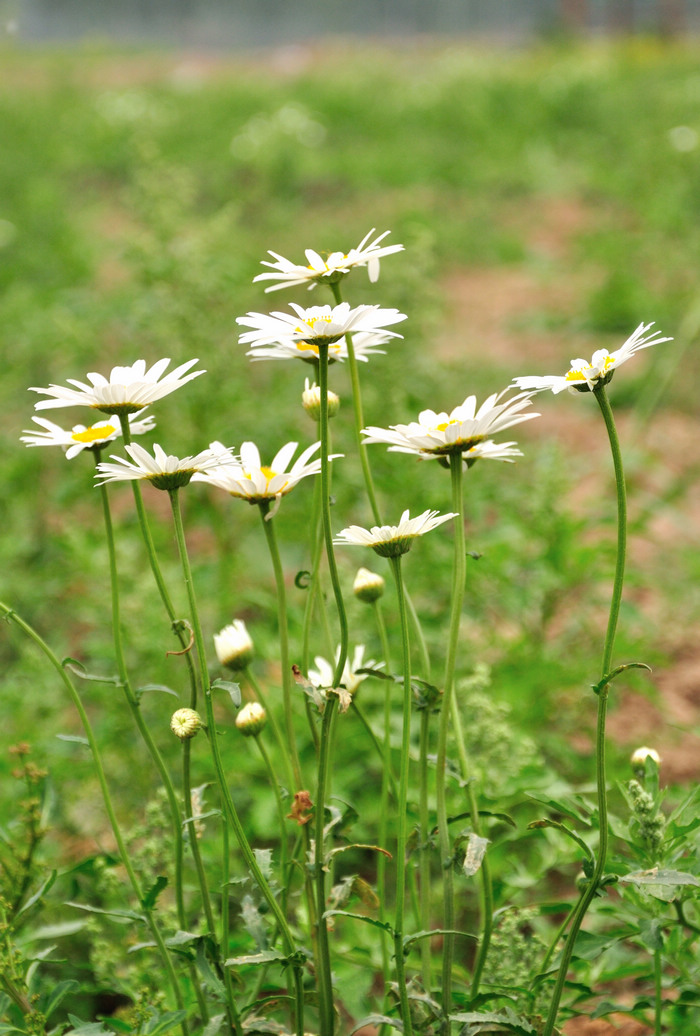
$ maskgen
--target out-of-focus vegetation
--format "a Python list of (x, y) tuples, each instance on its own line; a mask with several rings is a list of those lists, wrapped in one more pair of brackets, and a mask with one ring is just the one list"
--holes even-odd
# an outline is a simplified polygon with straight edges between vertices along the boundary
[[(700, 235), (700, 67), (697, 49), (641, 40), (627, 44), (480, 53), (467, 49), (311, 49), (291, 67), (279, 53), (231, 63), (148, 54), (3, 52), (0, 73), (0, 303), (2, 452), (1, 595), (38, 628), (60, 655), (81, 659), (93, 670), (113, 672), (108, 574), (99, 506), (88, 455), (67, 463), (56, 449), (25, 449), (17, 438), (30, 424), (36, 397), (26, 390), (137, 360), (198, 358), (209, 373), (158, 405), (156, 441), (176, 455), (194, 454), (215, 438), (231, 446), (253, 438), (269, 454), (290, 438), (310, 443), (315, 428), (298, 405), (307, 368), (298, 363), (250, 363), (237, 341), (236, 315), (297, 302), (330, 302), (322, 290), (267, 295), (251, 283), (268, 248), (299, 262), (305, 249), (349, 249), (374, 225), (407, 249), (386, 261), (376, 286), (356, 274), (348, 301), (398, 307), (408, 314), (404, 338), (363, 368), (366, 422), (385, 426), (412, 419), (423, 407), (449, 410), (473, 390), (480, 397), (504, 387), (515, 374), (563, 372), (570, 358), (617, 345), (644, 319), (678, 339), (643, 355), (611, 385), (628, 457), (634, 541), (655, 546), (633, 554), (618, 653), (663, 667), (698, 617), (700, 563), (687, 532), (694, 458), (653, 431), (687, 427), (697, 407)], [(612, 523), (612, 495), (603, 486), (609, 463), (590, 399), (537, 400), (550, 416), (517, 434), (526, 455), (515, 467), (479, 466), (469, 475), (469, 565), (462, 676), (482, 661), (493, 666), (488, 695), (510, 707), (515, 740), (531, 739), (533, 759), (587, 777), (585, 688), (597, 678), (600, 630), (610, 578), (611, 539), (585, 532), (588, 517)], [(70, 862), (99, 847), (94, 832), (105, 832), (98, 803), (90, 807), (90, 764), (81, 746), (55, 736), (80, 732), (59, 686), (32, 649), (8, 629), (0, 640), (3, 680), (0, 774), (14, 768), (6, 748), (26, 739), (51, 776), (48, 817), (60, 836), (52, 848), (68, 900), (87, 872), (67, 874)], [(255, 510), (192, 486), (184, 494), (200, 603), (210, 635), (237, 615), (245, 618), (257, 642), (259, 675), (275, 682), (274, 588)], [(142, 682), (174, 682), (169, 635), (139, 541), (128, 488), (116, 488), (115, 500), (130, 663)], [(138, 826), (154, 784), (120, 699), (107, 684), (85, 685), (84, 692), (125, 810)], [(372, 449), (375, 478), (386, 510), (450, 509), (444, 470)], [(431, 641), (443, 636), (451, 554), (447, 537), (428, 537), (406, 566), (411, 589)], [(353, 446), (347, 371), (334, 366), (331, 386), (347, 401), (334, 425), (334, 447), (348, 456), (333, 472), (338, 527), (370, 523)], [(304, 485), (285, 502), (281, 533), (294, 637), (306, 599), (292, 576), (309, 565), (306, 517), (311, 488)], [(352, 730), (338, 743), (334, 793), (368, 810), (367, 760), (356, 756)], [(507, 847), (517, 858), (524, 906), (537, 897), (536, 882), (563, 854), (532, 840)], [(222, 745), (243, 809), (260, 764), (230, 734)], [(166, 575), (179, 587), (173, 539), (160, 495), (145, 490)], [(143, 706), (164, 752), (176, 754), (168, 726), (172, 700), (155, 694)], [(534, 291), (504, 322), (499, 309), (517, 272)], [(351, 638), (379, 651), (360, 605), (350, 604)], [(274, 820), (272, 795), (248, 821), (254, 838), (265, 839)], [(472, 311), (459, 301), (474, 275), (485, 279)], [(84, 418), (78, 410), (45, 414), (68, 425)], [(506, 765), (495, 795), (514, 795)], [(348, 588), (360, 559), (342, 557)], [(620, 777), (628, 745), (611, 752)], [(627, 686), (649, 690), (649, 678), (633, 674)], [(489, 319), (498, 333), (484, 344), (480, 333)], [(654, 540), (664, 521), (681, 533)], [(10, 781), (2, 780), (0, 803), (12, 801)]]

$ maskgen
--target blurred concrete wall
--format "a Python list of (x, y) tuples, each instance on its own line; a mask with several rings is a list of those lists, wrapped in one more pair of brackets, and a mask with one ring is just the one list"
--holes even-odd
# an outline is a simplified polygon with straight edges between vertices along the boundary
[(403, 37), (424, 34), (442, 36), (481, 35), (515, 40), (558, 33), (650, 32), (675, 33), (700, 30), (700, 0), (0, 0), (0, 14), (21, 40), (54, 41), (89, 39), (242, 49), (256, 46), (295, 44), (325, 36)]

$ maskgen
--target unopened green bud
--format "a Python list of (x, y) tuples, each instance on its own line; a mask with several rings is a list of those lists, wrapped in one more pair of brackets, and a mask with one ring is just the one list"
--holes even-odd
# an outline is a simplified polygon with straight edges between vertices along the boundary
[(235, 725), (245, 736), (257, 736), (264, 728), (267, 722), (267, 718), (265, 710), (259, 702), (255, 701), (248, 703), (241, 709), (236, 718)]
[(195, 736), (202, 725), (202, 721), (200, 715), (195, 710), (188, 708), (180, 708), (171, 716), (170, 726), (173, 733), (181, 740), (186, 740)]
[(366, 603), (373, 603), (383, 595), (385, 588), (385, 581), (382, 576), (371, 571), (363, 567), (358, 570), (353, 586), (353, 591), (356, 597)]
[(252, 660), (254, 649), (253, 643), (243, 620), (234, 620), (231, 624), (223, 628), (219, 633), (214, 635), (215, 650), (220, 664), (234, 671), (240, 671), (246, 669)]
[[(302, 394), (302, 405), (305, 410), (314, 421), (319, 421), (321, 412), (321, 400), (320, 387), (314, 383), (310, 383), (307, 377), (305, 380), (305, 388)], [(340, 404), (340, 396), (329, 390), (327, 391), (328, 413), (329, 418), (333, 417), (337, 414)]]

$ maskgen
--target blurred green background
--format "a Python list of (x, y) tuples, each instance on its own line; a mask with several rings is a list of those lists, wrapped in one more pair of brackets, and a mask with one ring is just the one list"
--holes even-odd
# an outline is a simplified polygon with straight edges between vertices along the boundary
[[(700, 662), (696, 634), (700, 600), (697, 389), (700, 316), (700, 51), (695, 44), (643, 39), (486, 51), (460, 45), (395, 48), (327, 43), (233, 59), (152, 52), (3, 50), (0, 68), (0, 246), (1, 596), (44, 635), (59, 655), (81, 659), (91, 670), (113, 673), (107, 562), (89, 454), (67, 463), (58, 449), (27, 449), (19, 443), (38, 397), (26, 390), (145, 358), (199, 359), (208, 373), (157, 405), (155, 441), (179, 456), (197, 452), (215, 438), (234, 446), (253, 438), (268, 457), (290, 438), (310, 443), (315, 429), (300, 407), (305, 364), (250, 361), (237, 342), (237, 315), (331, 300), (322, 288), (265, 294), (252, 281), (268, 248), (301, 262), (304, 249), (347, 250), (374, 225), (406, 250), (384, 261), (377, 285), (358, 270), (343, 285), (348, 301), (396, 307), (408, 314), (403, 338), (362, 368), (366, 424), (387, 425), (410, 420), (424, 407), (450, 410), (473, 391), (482, 399), (520, 374), (564, 373), (571, 358), (619, 345), (644, 320), (676, 339), (638, 356), (610, 385), (628, 468), (632, 538), (617, 658), (646, 660), (656, 673), (619, 681), (612, 706), (613, 777), (625, 774), (629, 749), (655, 735), (672, 783), (697, 777), (697, 685), (686, 677)], [(481, 661), (492, 666), (492, 700), (510, 706), (515, 740), (536, 745), (535, 758), (575, 779), (590, 779), (593, 715), (588, 686), (598, 678), (614, 541), (614, 488), (604, 429), (591, 397), (539, 397), (542, 418), (514, 431), (526, 455), (517, 465), (479, 464), (468, 475), (467, 535), (470, 558), (460, 671), (465, 676)], [(0, 775), (13, 769), (7, 746), (26, 739), (53, 776), (52, 822), (61, 833), (57, 857), (67, 860), (107, 837), (98, 802), (90, 807), (90, 762), (81, 748), (55, 735), (80, 732), (54, 675), (15, 630), (3, 625), (0, 639), (3, 691)], [(207, 637), (237, 616), (245, 618), (256, 641), (258, 677), (277, 687), (273, 582), (256, 509), (193, 485), (182, 495)], [(114, 488), (129, 660), (137, 682), (167, 682), (187, 698), (181, 662), (164, 656), (172, 644), (138, 537), (128, 486)], [(155, 784), (118, 693), (107, 684), (81, 684), (126, 812), (138, 813)], [(401, 510), (449, 509), (447, 472), (374, 446), (370, 454), (387, 521), (397, 521)], [(448, 529), (424, 538), (406, 561), (407, 578), (440, 669), (448, 608), (451, 541)], [(354, 447), (347, 371), (336, 364), (330, 373), (344, 404), (334, 426), (335, 525), (371, 524)], [(307, 522), (313, 486), (307, 481), (285, 500), (276, 520), (289, 579), (290, 619), (296, 654), (306, 591), (294, 586), (294, 574), (309, 565)], [(361, 728), (349, 720), (337, 763), (337, 793), (364, 803), (368, 767)], [(185, 611), (166, 499), (146, 486), (145, 495), (166, 574)], [(230, 733), (223, 746), (244, 807), (259, 765)], [(174, 699), (155, 694), (143, 704), (163, 751), (176, 753), (167, 725)], [(350, 600), (351, 640), (380, 651), (369, 615)], [(359, 564), (380, 567), (380, 559), (347, 549), (338, 553), (347, 592)], [(268, 835), (274, 806), (269, 802), (248, 819), (256, 836)], [(78, 409), (43, 414), (67, 425), (86, 419)], [(381, 688), (365, 684), (368, 709), (380, 708)], [(3, 779), (0, 803), (8, 804), (16, 790)], [(392, 592), (387, 593), (387, 617), (396, 624)]]

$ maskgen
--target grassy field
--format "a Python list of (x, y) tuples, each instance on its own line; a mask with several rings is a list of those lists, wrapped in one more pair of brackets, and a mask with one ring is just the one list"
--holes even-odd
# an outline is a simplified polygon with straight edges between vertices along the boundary
[[(627, 778), (629, 751), (651, 738), (665, 760), (661, 779), (679, 787), (697, 779), (700, 580), (697, 415), (700, 235), (700, 50), (642, 40), (627, 44), (480, 53), (461, 46), (390, 51), (329, 45), (236, 61), (172, 54), (2, 51), (0, 70), (0, 294), (2, 483), (1, 596), (43, 634), (57, 652), (100, 672), (113, 673), (107, 558), (90, 462), (20, 445), (37, 397), (25, 390), (137, 360), (198, 358), (208, 373), (159, 405), (155, 441), (179, 456), (196, 453), (215, 438), (233, 446), (252, 438), (269, 454), (290, 438), (311, 442), (314, 428), (298, 403), (306, 370), (300, 363), (251, 363), (237, 342), (237, 315), (309, 300), (297, 292), (264, 297), (252, 281), (268, 248), (299, 262), (305, 249), (350, 248), (374, 225), (406, 249), (384, 263), (378, 284), (354, 279), (350, 301), (397, 307), (408, 314), (403, 338), (362, 369), (366, 423), (386, 426), (502, 389), (514, 375), (563, 372), (571, 358), (618, 347), (641, 321), (652, 321), (675, 340), (643, 354), (611, 384), (630, 481), (631, 551), (617, 656), (649, 662), (655, 672), (620, 680), (612, 700), (611, 783)], [(459, 677), (486, 663), (491, 682), (472, 699), (472, 734), (494, 808), (512, 811), (519, 824), (499, 845), (495, 866), (503, 901), (540, 905), (544, 874), (554, 888), (569, 886), (578, 868), (564, 840), (526, 837), (522, 826), (535, 815), (525, 793), (591, 782), (594, 716), (586, 692), (597, 676), (614, 549), (614, 489), (604, 433), (590, 397), (538, 398), (542, 418), (516, 431), (525, 456), (516, 466), (478, 466), (468, 484), (468, 578)], [(79, 734), (78, 721), (37, 653), (7, 626), (0, 641), (3, 674), (0, 815), (10, 816), (18, 800), (9, 745), (29, 740), (37, 763), (49, 771), (47, 863), (61, 872), (50, 917), (95, 879), (82, 862), (112, 848), (84, 750), (56, 734)], [(278, 681), (274, 586), (255, 510), (192, 486), (186, 493), (186, 517), (204, 623), (209, 636), (239, 615), (256, 638), (258, 676), (272, 687)], [(167, 630), (142, 552), (127, 486), (114, 492), (130, 664), (143, 682), (174, 682)], [(125, 815), (139, 829), (156, 782), (114, 687), (81, 684)], [(449, 510), (449, 486), (439, 465), (416, 465), (374, 446), (371, 460), (384, 508)], [(405, 566), (430, 645), (440, 656), (449, 597), (451, 545), (448, 537), (427, 537)], [(344, 399), (333, 445), (348, 458), (336, 468), (333, 486), (338, 527), (371, 523), (353, 445), (347, 370), (335, 366), (331, 385)], [(294, 585), (294, 573), (309, 567), (307, 516), (312, 487), (303, 484), (285, 503), (280, 530), (296, 652), (306, 592)], [(375, 808), (358, 729), (350, 725), (339, 746), (333, 793), (367, 817)], [(177, 590), (177, 560), (164, 500), (145, 489), (166, 576)], [(259, 760), (231, 739), (222, 746), (229, 770), (238, 772), (244, 813), (259, 779)], [(143, 707), (164, 753), (177, 757), (168, 728), (172, 699), (153, 694)], [(274, 825), (274, 797), (257, 789), (250, 837), (265, 840)], [(377, 657), (380, 647), (360, 604), (350, 602), (351, 639)], [(368, 992), (348, 966), (346, 1004), (354, 1018), (368, 1010)], [(349, 591), (360, 558), (344, 552), (340, 572)], [(84, 975), (100, 973), (80, 942)], [(368, 683), (365, 700), (371, 716), (380, 706)], [(609, 971), (621, 984), (627, 959)], [(349, 966), (364, 953), (348, 942)]]

